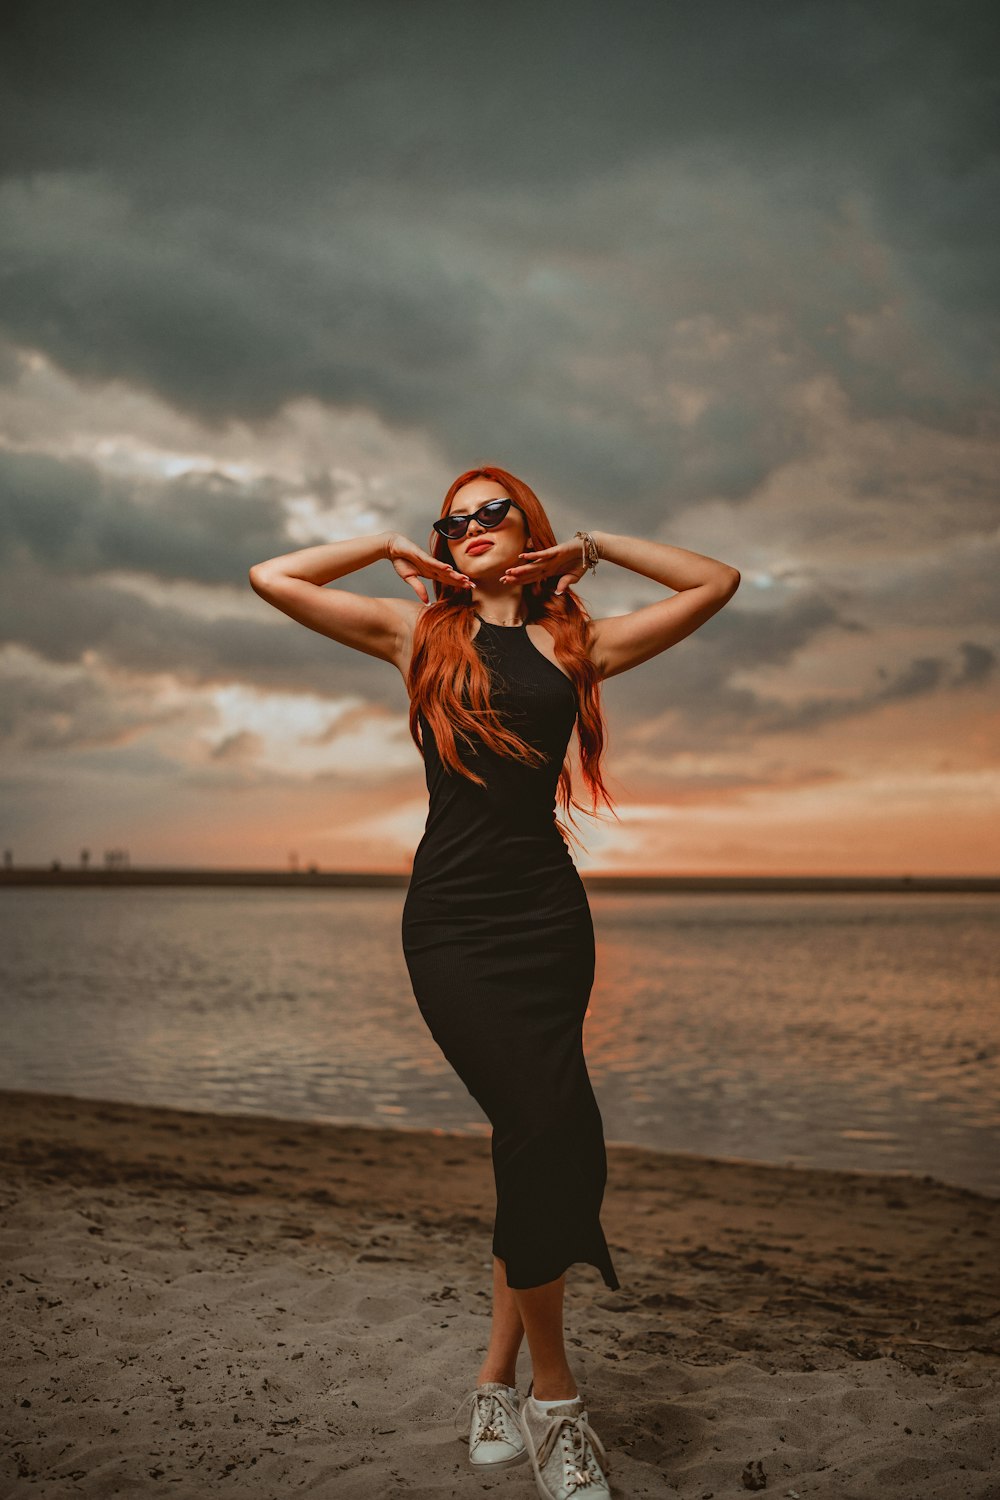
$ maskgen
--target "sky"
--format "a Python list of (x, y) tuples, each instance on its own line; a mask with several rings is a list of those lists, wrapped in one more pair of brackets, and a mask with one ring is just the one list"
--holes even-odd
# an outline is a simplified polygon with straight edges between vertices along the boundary
[[(481, 462), (500, 464), (533, 487), (561, 538), (588, 527), (683, 546), (738, 567), (743, 582), (727, 606), (678, 646), (602, 685), (609, 737), (603, 770), (618, 816), (577, 814), (581, 871), (729, 873), (996, 873), (998, 840), (998, 459), (998, 25), (992, 5), (923, 3), (454, 3), (19, 4), (6, 8), (0, 77), (6, 102), (0, 170), (0, 843), (22, 865), (127, 849), (132, 864), (337, 869), (407, 871), (426, 818), (427, 792), (397, 669), (297, 625), (251, 591), (249, 565), (312, 543), (397, 529), (424, 547), (452, 479)], [(664, 586), (605, 562), (577, 588), (593, 616), (619, 615), (664, 596)], [(364, 594), (412, 596), (386, 562), (337, 582)]]

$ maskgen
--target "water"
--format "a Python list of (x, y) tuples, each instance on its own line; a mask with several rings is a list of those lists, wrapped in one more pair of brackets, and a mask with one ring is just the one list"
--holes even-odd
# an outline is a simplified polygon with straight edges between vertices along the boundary
[[(955, 1184), (1000, 1195), (1000, 1012), (995, 978), (999, 905), (995, 896), (970, 894), (636, 894), (593, 892), (590, 896), (598, 942), (597, 975), (585, 1027), (587, 1057), (609, 1141), (771, 1162), (926, 1173)], [(0, 1087), (208, 1110), (490, 1133), (489, 1123), (435, 1047), (412, 998), (398, 933), (405, 890), (15, 889), (0, 891)]]

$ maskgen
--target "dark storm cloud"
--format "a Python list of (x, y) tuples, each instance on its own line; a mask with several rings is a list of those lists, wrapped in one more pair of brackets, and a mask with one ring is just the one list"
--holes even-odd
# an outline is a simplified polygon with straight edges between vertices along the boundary
[[(880, 689), (876, 696), (881, 701), (903, 700), (926, 694), (936, 688), (943, 679), (945, 664), (939, 657), (921, 657), (912, 660), (906, 669)], [(879, 676), (886, 678), (890, 674), (883, 668), (879, 668)]]
[[(751, 714), (748, 724), (749, 730), (766, 734), (815, 728), (821, 725), (846, 720), (869, 713), (885, 703), (913, 700), (932, 696), (944, 682), (948, 663), (938, 657), (920, 657), (912, 660), (902, 669), (894, 673), (884, 668), (877, 670), (882, 684), (874, 689), (847, 696), (810, 696), (791, 704), (759, 704), (756, 712)], [(995, 658), (992, 652), (971, 642), (963, 642), (960, 649), (967, 668), (953, 673), (949, 679), (949, 686), (979, 685), (992, 674)], [(970, 659), (977, 663), (971, 674), (968, 669)]]
[[(889, 701), (906, 699), (931, 693), (943, 682), (947, 664), (940, 657), (921, 657), (913, 659), (905, 669), (894, 676), (885, 668), (879, 668), (879, 675), (885, 683), (873, 697), (873, 701)], [(949, 685), (958, 687), (983, 684), (992, 677), (996, 664), (996, 654), (986, 646), (967, 640), (959, 643), (960, 663), (949, 679)]]
[[(876, 682), (853, 693), (804, 694), (791, 702), (730, 680), (740, 671), (788, 666), (803, 648), (842, 634), (875, 634), (844, 610), (820, 585), (767, 611), (741, 609), (737, 601), (705, 624), (696, 637), (636, 670), (608, 680), (602, 687), (603, 700), (614, 724), (613, 737), (655, 757), (688, 750), (721, 749), (760, 741), (761, 737), (810, 729), (867, 715), (885, 703), (933, 696), (946, 682), (951, 687), (977, 687), (992, 677), (996, 664), (995, 652), (977, 642), (962, 641), (957, 648), (958, 663), (937, 657), (917, 657), (902, 666), (876, 666)], [(663, 713), (669, 714), (669, 726), (665, 731)]]
[(238, 682), (269, 691), (313, 693), (333, 698), (355, 693), (376, 702), (406, 700), (401, 676), (390, 664), (379, 662), (286, 620), (260, 601), (261, 624), (233, 618), (206, 620), (171, 605), (158, 604), (101, 582), (56, 575), (24, 556), (0, 574), (0, 638), (34, 651), (51, 663), (78, 663), (93, 651), (110, 667), (144, 674), (165, 673), (191, 688)]
[[(880, 687), (846, 695), (805, 695), (792, 703), (728, 682), (722, 669), (713, 688), (709, 679), (700, 682), (698, 689), (676, 694), (672, 682), (664, 683), (664, 694), (673, 710), (683, 709), (683, 718), (672, 719), (667, 750), (644, 730), (637, 741), (643, 752), (654, 756), (710, 747), (715, 752), (754, 742), (758, 748), (767, 737), (806, 731), (868, 715), (886, 702), (910, 700), (933, 696), (944, 680), (946, 663), (938, 658), (920, 658), (911, 662), (897, 674), (881, 673), (888, 680)], [(991, 675), (995, 662), (987, 649), (981, 676), (971, 678), (958, 671), (949, 680), (951, 686), (977, 685)], [(656, 705), (647, 691), (646, 713), (655, 712)], [(777, 780), (769, 774), (761, 781), (772, 786)], [(743, 776), (737, 784), (749, 784)]]
[(33, 663), (19, 670), (5, 670), (0, 681), (0, 746), (23, 753), (123, 747), (140, 735), (185, 718), (189, 711), (181, 706), (165, 707), (152, 704), (144, 688), (99, 682), (90, 672), (83, 669), (71, 676), (61, 673), (55, 678), (39, 674)]
[(245, 586), (249, 566), (299, 546), (288, 539), (276, 483), (268, 480), (256, 487), (237, 483), (222, 474), (188, 475), (166, 482), (138, 484), (108, 477), (89, 462), (57, 460), (38, 453), (0, 452), (0, 555), (25, 552), (56, 572), (86, 575), (111, 570), (137, 571), (161, 579)]
[(981, 644), (970, 641), (962, 641), (960, 645), (963, 661), (961, 670), (954, 680), (955, 685), (977, 684), (990, 678), (996, 666), (997, 658), (996, 653)]
[(36, 5), (24, 0), (7, 8), (5, 84), (12, 102), (0, 164), (9, 174), (108, 163), (149, 200), (169, 196), (179, 177), (195, 197), (248, 193), (262, 182), (279, 191), (328, 175), (337, 185), (399, 180), (442, 193), (459, 186), (526, 184), (541, 190), (608, 169), (650, 150), (719, 141), (747, 158), (792, 147), (805, 124), (820, 145), (862, 140), (873, 123), (900, 128), (908, 115), (910, 146), (941, 137), (942, 121), (961, 168), (980, 155), (991, 125), (990, 94), (998, 29), (993, 6), (954, 0), (946, 14), (928, 0), (837, 1), (709, 0), (697, 7), (660, 0), (614, 7), (588, 0), (539, 6), (534, 0), (465, 8), (446, 3), (371, 0), (355, 5), (239, 3)]
[[(996, 369), (995, 203), (1000, 200), (994, 128), (996, 25), (990, 5), (815, 3), (454, 6), (450, 4), (34, 6), (23, 0), (5, 28), (6, 230), (0, 238), (2, 323), (17, 342), (44, 350), (79, 378), (122, 377), (208, 422), (264, 418), (296, 394), (374, 408), (390, 424), (423, 426), (459, 468), (485, 452), (594, 507), (624, 493), (640, 526), (664, 500), (747, 495), (775, 464), (804, 450), (801, 425), (780, 415), (782, 385), (820, 370), (834, 371), (859, 408), (969, 429), (979, 417)], [(747, 338), (707, 366), (670, 330), (685, 317), (734, 323), (750, 312), (775, 320), (767, 339)], [(690, 427), (642, 404), (649, 390), (703, 375), (717, 397)], [(580, 350), (644, 357), (629, 379), (574, 371)]]
[[(652, 754), (666, 754), (711, 744), (714, 749), (751, 742), (755, 733), (765, 734), (788, 726), (792, 711), (779, 701), (730, 680), (736, 671), (785, 667), (802, 648), (837, 632), (855, 633), (860, 626), (842, 615), (836, 604), (818, 588), (792, 598), (768, 611), (740, 609), (738, 599), (703, 625), (695, 635), (638, 668), (607, 680), (602, 686), (602, 696), (612, 729), (613, 742), (623, 741)], [(669, 715), (669, 729), (664, 733), (664, 714)]]

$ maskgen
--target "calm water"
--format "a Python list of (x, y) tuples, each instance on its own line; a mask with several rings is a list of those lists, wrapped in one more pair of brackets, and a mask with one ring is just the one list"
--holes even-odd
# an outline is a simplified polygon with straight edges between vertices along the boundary
[[(1000, 1009), (996, 979), (999, 904), (995, 896), (910, 894), (676, 895), (595, 893), (590, 896), (598, 942), (597, 976), (585, 1027), (585, 1046), (608, 1140), (773, 1162), (928, 1173), (950, 1182), (1000, 1195)], [(0, 891), (0, 1086), (202, 1109), (490, 1133), (489, 1124), (432, 1042), (410, 992), (398, 931), (405, 891), (69, 889)]]

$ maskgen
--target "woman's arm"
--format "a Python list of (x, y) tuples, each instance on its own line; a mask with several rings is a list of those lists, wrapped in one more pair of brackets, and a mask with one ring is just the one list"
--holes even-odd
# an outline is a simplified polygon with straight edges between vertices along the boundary
[[(249, 571), (251, 587), (265, 600), (300, 623), (345, 645), (393, 663), (405, 674), (414, 622), (428, 599), (420, 575), (448, 579), (462, 576), (395, 532), (384, 532), (309, 547), (253, 565)], [(325, 585), (382, 559), (389, 560), (420, 597), (413, 600), (388, 597), (371, 597), (349, 591), (328, 589)]]
[(591, 532), (601, 557), (677, 591), (673, 596), (624, 615), (592, 620), (591, 654), (602, 678), (611, 677), (654, 657), (695, 631), (726, 604), (739, 587), (741, 575), (735, 567), (701, 554), (672, 545), (599, 531)]

